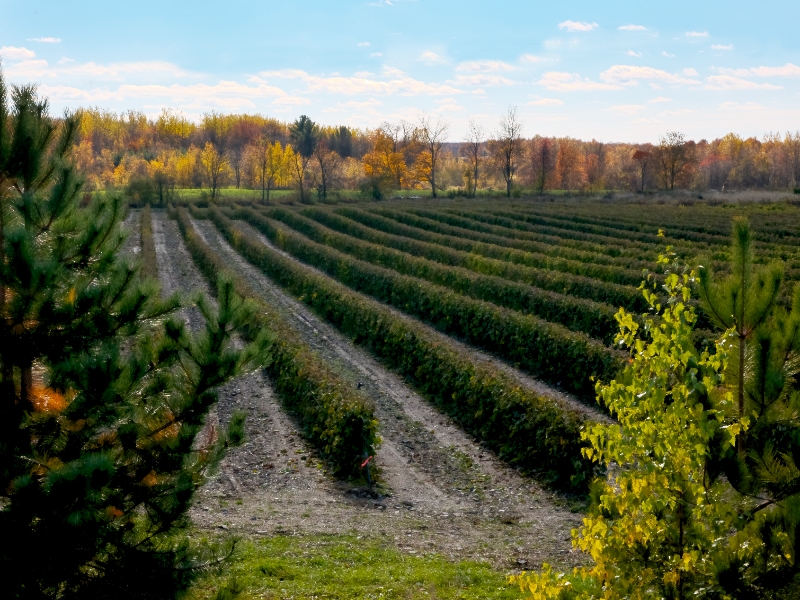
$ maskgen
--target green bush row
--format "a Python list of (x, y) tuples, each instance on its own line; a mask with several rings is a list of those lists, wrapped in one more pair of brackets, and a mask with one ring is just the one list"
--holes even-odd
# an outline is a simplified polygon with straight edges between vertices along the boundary
[(152, 218), (150, 206), (148, 203), (143, 209), (141, 215), (140, 230), (141, 271), (142, 276), (154, 279), (158, 279), (158, 271), (155, 246), (153, 237), (152, 226)]
[[(463, 227), (504, 237), (510, 237), (528, 240), (545, 240), (557, 248), (563, 243), (575, 242), (575, 240), (569, 240), (553, 235), (547, 235), (534, 231), (534, 226), (516, 219), (500, 216), (494, 211), (477, 210), (472, 212), (456, 211), (449, 211), (467, 220), (462, 221)], [(652, 268), (654, 261), (643, 260), (641, 248), (622, 248), (606, 244), (599, 250), (595, 252), (584, 252), (587, 262), (597, 262), (602, 259), (602, 264), (611, 264), (639, 271)]]
[[(595, 466), (581, 455), (580, 432), (586, 422), (586, 413), (522, 387), (505, 373), (487, 363), (472, 360), (446, 339), (409, 319), (400, 316), (386, 306), (365, 297), (266, 246), (237, 228), (235, 223), (218, 211), (213, 211), (211, 217), (233, 247), (274, 281), (307, 304), (356, 343), (366, 346), (389, 366), (402, 374), (422, 393), (502, 458), (526, 472), (539, 475), (556, 488), (584, 493), (595, 472)], [(285, 237), (276, 233), (275, 239)]]
[[(483, 274), (500, 276), (515, 281), (520, 281), (538, 288), (616, 306), (620, 306), (637, 313), (647, 310), (647, 305), (639, 291), (631, 286), (624, 286), (569, 273), (537, 268), (528, 264), (537, 262), (526, 251), (471, 240), (467, 238), (441, 234), (401, 223), (374, 213), (350, 208), (339, 208), (335, 213), (379, 231), (428, 243), (430, 253), (422, 254), (428, 258), (448, 264), (455, 264)], [(459, 252), (457, 262), (450, 262), (448, 249)], [(414, 253), (409, 244), (402, 248), (398, 245), (393, 247)], [(406, 215), (412, 219), (419, 219), (411, 215)], [(432, 246), (439, 246), (438, 251)]]
[(263, 329), (270, 329), (276, 335), (272, 347), (272, 361), (267, 371), (287, 408), (296, 415), (308, 439), (321, 453), (334, 472), (341, 477), (358, 476), (365, 455), (373, 455), (378, 441), (378, 423), (374, 415), (374, 408), (366, 397), (345, 381), (319, 357), (283, 317), (263, 301), (244, 279), (230, 272), (225, 263), (195, 232), (186, 209), (179, 208), (172, 211), (177, 220), (189, 251), (198, 267), (214, 289), (218, 278), (223, 271), (233, 279), (237, 293), (256, 302), (258, 307), (258, 317), (242, 335), (252, 338)]
[[(524, 249), (530, 252), (530, 244), (539, 245), (538, 242), (512, 237), (514, 231), (504, 230), (499, 233), (485, 233), (479, 230), (486, 229), (503, 230), (500, 228), (481, 224), (473, 219), (463, 217), (447, 212), (439, 212), (424, 210), (412, 210), (405, 213), (414, 215), (422, 220), (419, 225), (439, 229), (438, 223), (454, 228), (447, 233), (451, 235), (465, 236), (488, 243)], [(639, 286), (642, 279), (642, 271), (611, 265), (604, 265), (588, 262), (551, 258), (546, 254), (539, 253), (542, 263), (536, 266), (567, 272), (621, 285)]]
[(245, 210), (244, 214), (251, 224), (262, 232), (276, 245), (301, 260), (323, 271), (353, 289), (371, 296), (425, 321), (443, 331), (461, 338), (511, 361), (538, 378), (555, 383), (585, 398), (594, 398), (594, 384), (590, 378), (612, 379), (621, 365), (621, 355), (586, 335), (568, 330), (564, 327), (483, 301), (466, 297), (447, 288), (359, 260), (311, 240), (253, 211)]
[(365, 241), (337, 232), (293, 211), (279, 208), (263, 211), (265, 215), (278, 220), (315, 241), (365, 261), (440, 285), (450, 288), (459, 293), (525, 313), (529, 313), (547, 321), (560, 324), (574, 331), (579, 331), (610, 345), (618, 331), (618, 325), (614, 317), (616, 311), (611, 306), (540, 289), (522, 283), (510, 281), (501, 277), (479, 274), (458, 266), (446, 266), (434, 261), (394, 249), (382, 243)]

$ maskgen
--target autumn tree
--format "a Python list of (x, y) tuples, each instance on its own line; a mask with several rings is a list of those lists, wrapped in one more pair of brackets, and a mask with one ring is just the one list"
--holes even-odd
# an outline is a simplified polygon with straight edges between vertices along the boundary
[(657, 150), (658, 162), (660, 173), (665, 189), (673, 190), (676, 182), (680, 176), (689, 165), (692, 159), (690, 147), (686, 141), (683, 133), (672, 131), (674, 132), (668, 132), (660, 138)]
[(430, 116), (423, 113), (419, 121), (419, 135), (424, 151), (419, 154), (415, 164), (415, 168), (421, 179), (430, 183), (433, 198), (437, 197), (436, 175), (438, 165), (449, 128), (449, 123), (440, 117), (434, 121)]
[(488, 149), (493, 161), (500, 172), (506, 184), (507, 197), (511, 196), (513, 180), (516, 173), (518, 160), (521, 147), (521, 138), (522, 124), (517, 115), (516, 107), (509, 107), (501, 117), (499, 129), (494, 138), (488, 142)]
[(209, 189), (212, 201), (216, 199), (219, 193), (219, 189), (228, 170), (229, 162), (225, 154), (219, 152), (214, 144), (209, 141), (200, 153), (200, 163), (202, 167), (205, 180)]
[(269, 201), (270, 190), (276, 183), (276, 179), (278, 175), (284, 167), (284, 151), (279, 141), (272, 143), (267, 136), (261, 136), (254, 146), (251, 146), (256, 169), (256, 180), (261, 188), (261, 197), (262, 201)]
[(123, 203), (111, 196), (98, 197), (83, 206), (81, 180), (68, 155), (79, 125), (76, 115), (67, 113), (62, 120), (50, 118), (47, 105), (31, 86), (11, 89), (11, 105), (0, 73), (0, 269), (0, 530), (4, 533), (0, 554), (0, 595), (4, 598), (116, 598), (123, 600), (176, 597), (215, 555), (187, 536), (188, 512), (195, 492), (222, 457), (226, 447), (242, 441), (242, 415), (236, 415), (227, 428), (212, 428), (206, 421), (219, 385), (247, 366), (263, 361), (266, 338), (240, 351), (231, 344), (231, 332), (251, 318), (253, 309), (234, 295), (230, 284), (220, 285), (218, 310), (202, 299), (198, 305), (206, 323), (203, 333), (193, 337), (176, 318), (177, 300), (160, 301), (156, 285), (139, 278), (136, 267), (120, 257)]
[(644, 189), (646, 172), (652, 157), (652, 153), (638, 148), (633, 154), (632, 158), (637, 164), (637, 168), (639, 173), (640, 187), (640, 191), (643, 193)]
[(301, 201), (306, 201), (306, 197), (305, 182), (308, 163), (313, 155), (319, 139), (319, 130), (316, 124), (305, 115), (301, 115), (289, 128), (290, 137), (294, 151), (294, 158), (291, 168), (293, 176), (298, 186)]
[(529, 153), (533, 183), (534, 187), (539, 195), (543, 195), (548, 179), (548, 174), (553, 168), (551, 155), (552, 149), (552, 144), (549, 138), (536, 136), (532, 141), (529, 147)]
[(362, 163), (370, 196), (376, 199), (382, 198), (387, 190), (396, 185), (402, 185), (407, 173), (407, 169), (403, 154), (397, 151), (394, 139), (383, 129), (379, 128), (373, 132), (373, 150), (362, 157)]
[(479, 181), (479, 170), (481, 159), (481, 152), (485, 137), (483, 129), (474, 119), (470, 119), (466, 138), (461, 150), (467, 160), (468, 164), (466, 171), (468, 184), (467, 189), (467, 194), (475, 198)]
[(329, 149), (327, 142), (322, 138), (317, 144), (314, 150), (313, 156), (316, 162), (316, 185), (320, 199), (326, 200), (328, 192), (333, 184), (336, 173), (341, 161), (340, 155), (334, 150)]
[(788, 177), (791, 187), (795, 189), (800, 188), (800, 130), (793, 134), (788, 130), (784, 137), (782, 145), (782, 152), (787, 168)]

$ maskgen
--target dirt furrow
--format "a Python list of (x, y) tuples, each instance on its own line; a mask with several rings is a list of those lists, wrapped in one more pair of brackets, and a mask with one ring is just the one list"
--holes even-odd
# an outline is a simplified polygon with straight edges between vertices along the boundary
[[(519, 474), (478, 444), (450, 420), (413, 391), (405, 382), (320, 319), (303, 304), (289, 296), (234, 251), (209, 221), (194, 221), (196, 231), (256, 290), (303, 334), (307, 342), (355, 386), (360, 384), (375, 402), (383, 443), (377, 457), (389, 495), (367, 503), (360, 517), (337, 523), (323, 517), (321, 523), (330, 523), (337, 531), (394, 531), (397, 542), (415, 552), (429, 548), (459, 556), (484, 557), (504, 566), (518, 566), (547, 560), (569, 565), (579, 558), (570, 550), (569, 530), (580, 523), (579, 516), (569, 510), (566, 501), (541, 488), (538, 483)], [(398, 535), (398, 527), (416, 527), (417, 535)]]

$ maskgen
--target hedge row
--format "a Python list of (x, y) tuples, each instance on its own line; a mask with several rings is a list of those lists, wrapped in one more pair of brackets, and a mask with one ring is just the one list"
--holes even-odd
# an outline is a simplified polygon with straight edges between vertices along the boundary
[[(462, 211), (450, 211), (455, 214), (466, 219), (464, 227), (491, 233), (505, 237), (512, 237), (522, 239), (546, 239), (556, 247), (568, 241), (561, 237), (545, 235), (534, 231), (534, 227), (524, 222), (506, 217), (498, 216), (495, 211), (491, 212), (477, 211), (467, 213)], [(645, 268), (651, 268), (654, 261), (642, 260), (642, 253), (640, 249), (620, 248), (616, 246), (605, 245), (602, 249), (603, 254), (584, 252), (587, 256), (586, 262), (598, 262), (602, 259), (602, 264), (611, 264), (640, 271)]]
[(618, 330), (618, 325), (614, 317), (616, 311), (611, 306), (544, 290), (495, 276), (478, 274), (461, 267), (443, 265), (437, 262), (396, 250), (379, 242), (374, 243), (360, 240), (334, 231), (293, 211), (277, 207), (263, 212), (315, 241), (360, 259), (408, 275), (421, 278), (436, 284), (445, 286), (459, 293), (511, 309), (532, 314), (547, 321), (563, 325), (569, 329), (582, 332), (611, 345)]
[(466, 297), (447, 288), (370, 264), (313, 241), (253, 211), (243, 211), (250, 223), (282, 249), (321, 270), (353, 289), (371, 296), (425, 321), (439, 329), (506, 358), (537, 377), (562, 386), (585, 398), (594, 398), (594, 384), (590, 378), (612, 379), (619, 368), (621, 355), (586, 335), (568, 330), (564, 327), (483, 301)]
[(366, 346), (389, 366), (403, 375), (422, 393), (503, 459), (529, 473), (538, 475), (554, 487), (584, 493), (595, 472), (595, 466), (581, 455), (580, 432), (586, 422), (585, 412), (526, 389), (500, 370), (485, 363), (472, 360), (447, 340), (412, 321), (396, 314), (386, 306), (365, 297), (266, 246), (237, 228), (233, 222), (218, 211), (213, 211), (211, 217), (223, 234), (237, 251), (274, 281), (307, 304), (356, 343)]
[[(633, 312), (647, 311), (647, 304), (637, 289), (631, 286), (624, 286), (577, 275), (528, 266), (530, 260), (528, 252), (480, 242), (465, 238), (441, 234), (402, 224), (397, 221), (373, 213), (350, 208), (340, 208), (336, 213), (378, 231), (429, 243), (425, 257), (448, 264), (455, 264), (483, 274), (500, 276), (515, 281), (520, 281), (538, 288), (616, 306), (621, 306)], [(400, 248), (393, 239), (389, 242), (396, 248), (413, 253), (410, 244)], [(453, 252), (458, 252), (457, 262), (449, 262)]]
[[(473, 215), (460, 216), (449, 212), (440, 212), (417, 209), (412, 209), (405, 212), (426, 220), (444, 224), (458, 229), (461, 234), (467, 234), (474, 238), (499, 243), (497, 240), (505, 240), (505, 245), (517, 247), (532, 243), (528, 236), (536, 240), (543, 232), (553, 237), (558, 236), (562, 241), (574, 236), (574, 232), (550, 228), (545, 232), (539, 231), (539, 227), (532, 227), (532, 231), (522, 235), (523, 239), (512, 237), (514, 232), (504, 228), (482, 224), (476, 220)], [(585, 270), (593, 266), (597, 274), (589, 275), (602, 280), (631, 285), (637, 278), (641, 280), (641, 270), (634, 270), (611, 266), (595, 266), (590, 264), (584, 266)], [(615, 238), (608, 237), (595, 240), (597, 244), (605, 247), (607, 252), (630, 255), (631, 251), (641, 254), (647, 251), (647, 247), (636, 242), (621, 241)]]
[(140, 273), (145, 277), (154, 279), (158, 279), (158, 271), (155, 247), (152, 230), (152, 218), (150, 206), (148, 203), (141, 212), (140, 231), (140, 236), (141, 258), (142, 264)]
[(361, 463), (366, 455), (373, 455), (378, 441), (378, 423), (374, 415), (374, 408), (368, 399), (346, 382), (314, 352), (295, 330), (254, 291), (244, 279), (230, 272), (225, 263), (195, 231), (185, 208), (172, 209), (191, 255), (213, 289), (220, 274), (226, 272), (233, 280), (237, 293), (256, 302), (258, 307), (257, 318), (242, 335), (251, 338), (264, 329), (270, 329), (276, 335), (272, 347), (272, 361), (266, 369), (287, 408), (297, 416), (309, 441), (318, 448), (333, 471), (340, 477), (359, 476)]

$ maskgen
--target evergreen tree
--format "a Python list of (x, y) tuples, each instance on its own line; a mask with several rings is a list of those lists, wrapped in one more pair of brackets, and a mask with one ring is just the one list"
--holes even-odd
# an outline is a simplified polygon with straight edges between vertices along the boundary
[(725, 447), (716, 447), (708, 469), (714, 474), (722, 473), (741, 496), (738, 531), (729, 555), (720, 558), (718, 566), (721, 585), (736, 598), (761, 598), (778, 597), (800, 572), (800, 566), (796, 562), (800, 539), (800, 414), (800, 393), (796, 385), (800, 369), (800, 284), (795, 286), (792, 304), (788, 309), (776, 304), (783, 277), (783, 265), (776, 262), (761, 266), (754, 264), (750, 224), (745, 218), (735, 218), (733, 226), (730, 274), (718, 281), (711, 269), (700, 267), (698, 285), (703, 307), (719, 328), (732, 330), (732, 359), (727, 378), (737, 398), (738, 413), (748, 426), (736, 453)]
[(231, 332), (250, 318), (253, 308), (234, 295), (230, 283), (220, 284), (217, 311), (202, 297), (196, 303), (206, 319), (205, 331), (193, 337), (173, 315), (178, 300), (159, 301), (157, 286), (138, 277), (137, 268), (120, 258), (122, 201), (105, 196), (83, 202), (80, 178), (68, 159), (80, 121), (73, 113), (56, 120), (48, 115), (48, 105), (31, 86), (7, 89), (0, 71), (0, 532), (0, 595), (4, 598), (170, 598), (186, 586), (212, 551), (193, 546), (185, 534), (188, 507), (196, 490), (230, 444), (242, 441), (243, 419), (239, 414), (224, 431), (207, 426), (206, 416), (216, 400), (215, 388), (243, 369), (265, 359), (266, 337), (238, 352), (231, 345)]

